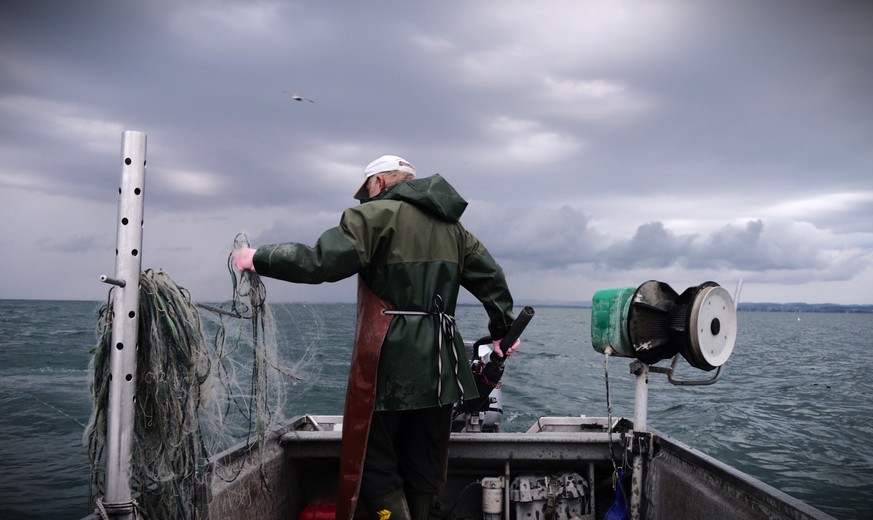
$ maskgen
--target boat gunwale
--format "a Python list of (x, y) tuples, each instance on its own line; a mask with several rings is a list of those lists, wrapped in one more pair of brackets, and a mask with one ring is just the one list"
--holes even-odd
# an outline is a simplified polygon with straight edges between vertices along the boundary
[[(802, 518), (811, 518), (817, 520), (837, 520), (836, 518), (814, 507), (807, 503), (784, 492), (735, 467), (729, 465), (656, 429), (648, 428), (653, 435), (655, 457), (662, 450), (694, 467), (699, 468), (724, 480), (737, 489), (774, 506), (782, 505), (797, 511), (802, 514)], [(784, 506), (778, 508), (784, 510)]]

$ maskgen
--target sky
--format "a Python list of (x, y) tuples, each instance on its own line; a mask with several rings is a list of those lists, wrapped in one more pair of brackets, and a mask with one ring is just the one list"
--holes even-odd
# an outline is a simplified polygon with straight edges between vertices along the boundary
[[(588, 301), (599, 290), (663, 281), (678, 291), (712, 280), (734, 293), (742, 280), (741, 302), (873, 304), (873, 1), (513, 1), (444, 2), (148, 1), (0, 1), (0, 211), (5, 247), (0, 248), (0, 298), (103, 300), (110, 289), (98, 277), (114, 276), (123, 131), (147, 134), (142, 269), (163, 270), (196, 301), (225, 301), (233, 296), (227, 261), (236, 234), (244, 232), (253, 246), (290, 241), (311, 244), (350, 207), (367, 163), (383, 154), (400, 155), (416, 166), (419, 177), (441, 173), (470, 202), (462, 220), (504, 267), (516, 303)], [(354, 302), (355, 281), (311, 286), (265, 279), (269, 301)]]

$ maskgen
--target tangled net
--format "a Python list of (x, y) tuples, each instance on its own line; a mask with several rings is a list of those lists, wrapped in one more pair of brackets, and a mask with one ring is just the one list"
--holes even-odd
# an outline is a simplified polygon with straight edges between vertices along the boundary
[[(204, 518), (206, 510), (207, 465), (209, 457), (241, 441), (256, 442), (261, 448), (268, 431), (282, 423), (286, 385), (298, 383), (301, 379), (281, 367), (278, 358), (275, 320), (266, 300), (265, 288), (256, 273), (245, 273), (238, 279), (228, 257), (228, 266), (233, 282), (234, 296), (228, 308), (193, 303), (188, 291), (178, 286), (163, 272), (147, 270), (141, 274), (139, 289), (139, 331), (133, 436), (131, 451), (131, 484), (138, 514), (147, 518)], [(104, 484), (103, 458), (106, 448), (106, 432), (109, 395), (112, 312), (111, 298), (100, 310), (98, 324), (98, 343), (92, 352), (91, 377), (92, 414), (84, 434), (91, 467), (90, 497), (100, 513)], [(220, 478), (232, 481), (239, 473), (232, 468), (222, 468)], [(235, 241), (235, 247), (247, 246), (247, 240), (241, 234)], [(263, 479), (264, 488), (269, 491), (269, 483)], [(198, 307), (208, 312), (201, 317)]]

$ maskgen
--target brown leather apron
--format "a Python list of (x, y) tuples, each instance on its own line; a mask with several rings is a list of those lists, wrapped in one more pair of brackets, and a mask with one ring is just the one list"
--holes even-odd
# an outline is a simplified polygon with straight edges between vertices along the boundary
[(356, 331), (344, 409), (336, 518), (340, 520), (352, 520), (358, 501), (365, 454), (375, 402), (377, 373), (381, 348), (393, 316), (382, 314), (383, 309), (394, 310), (393, 306), (373, 293), (359, 276), (358, 281)]

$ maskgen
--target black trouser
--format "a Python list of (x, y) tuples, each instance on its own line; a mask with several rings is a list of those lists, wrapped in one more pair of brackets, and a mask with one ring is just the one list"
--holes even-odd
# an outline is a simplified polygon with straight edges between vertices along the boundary
[(365, 500), (379, 498), (399, 489), (405, 489), (409, 494), (436, 495), (442, 462), (442, 446), (451, 432), (452, 404), (447, 406), (403, 411), (375, 411), (372, 418), (361, 486), (361, 497)]

